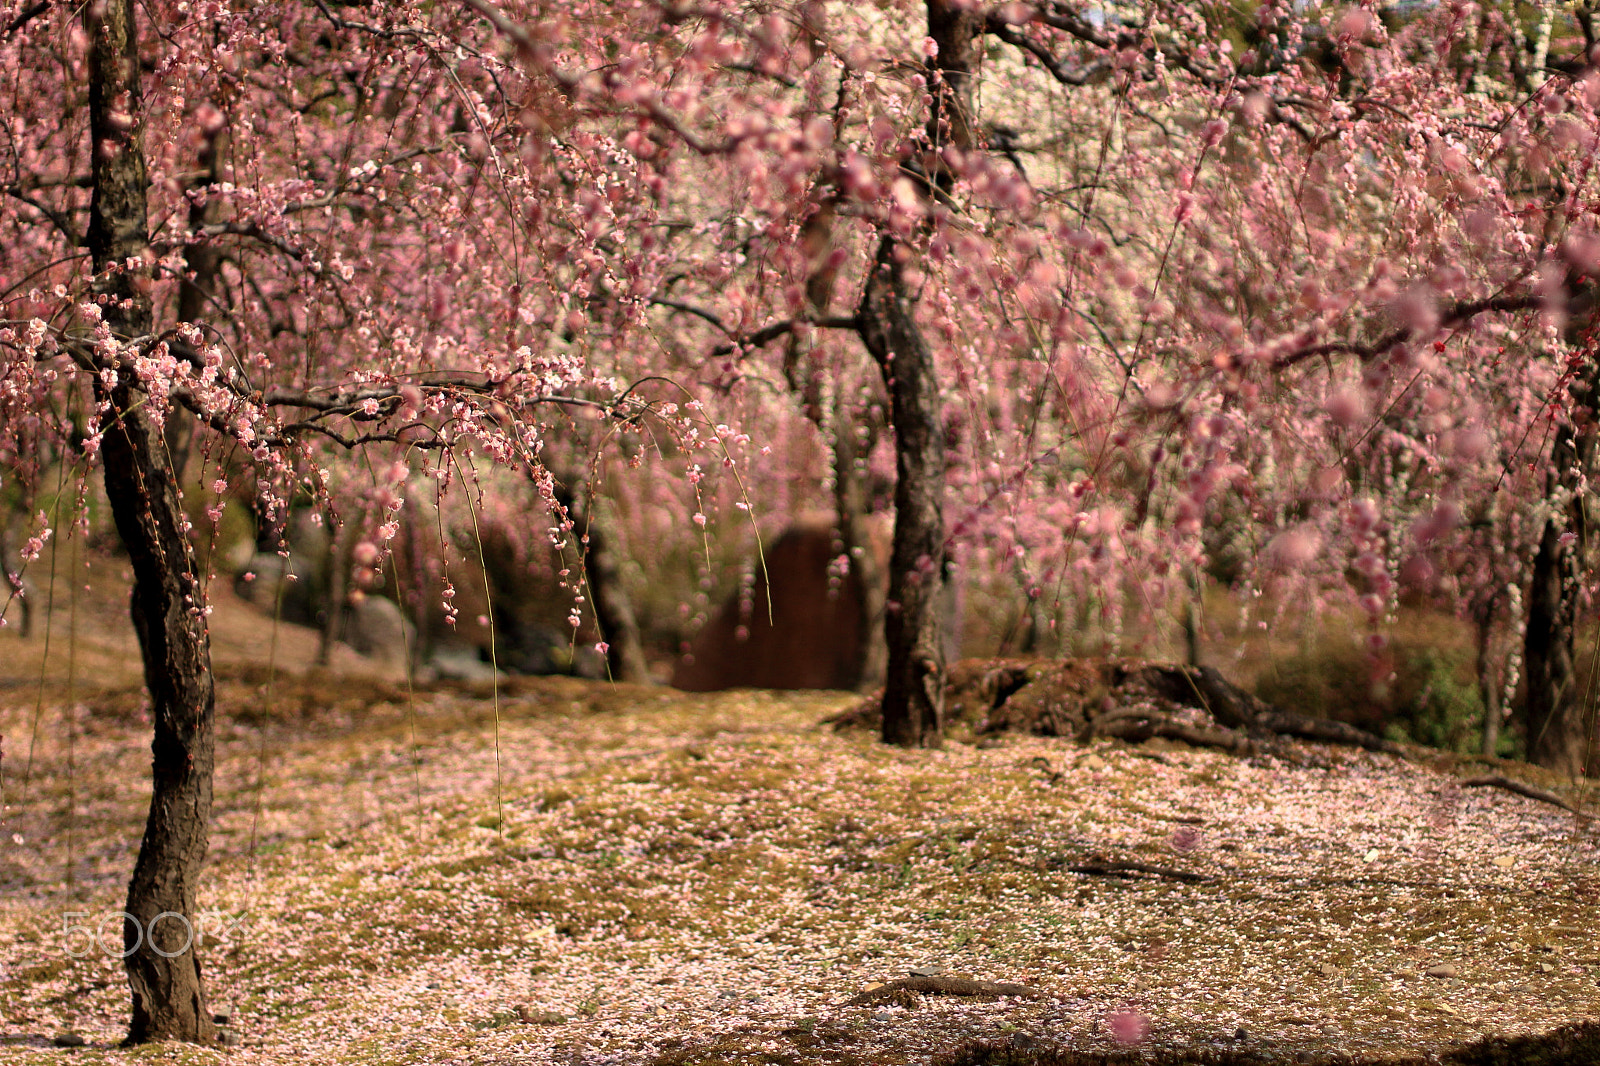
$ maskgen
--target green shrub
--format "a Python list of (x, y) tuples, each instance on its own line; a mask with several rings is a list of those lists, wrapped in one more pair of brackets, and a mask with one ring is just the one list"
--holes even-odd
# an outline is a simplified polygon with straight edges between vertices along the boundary
[(1470, 663), (1462, 663), (1436, 649), (1409, 649), (1400, 658), (1401, 664), (1395, 684), (1393, 716), (1385, 725), (1385, 735), (1391, 739), (1465, 753), (1480, 751), (1484, 709), (1480, 691)]
[(1273, 662), (1257, 680), (1256, 695), (1286, 710), (1342, 721), (1395, 740), (1466, 753), (1480, 750), (1484, 710), (1470, 652), (1460, 649), (1397, 641), (1376, 658), (1356, 644), (1331, 641)]

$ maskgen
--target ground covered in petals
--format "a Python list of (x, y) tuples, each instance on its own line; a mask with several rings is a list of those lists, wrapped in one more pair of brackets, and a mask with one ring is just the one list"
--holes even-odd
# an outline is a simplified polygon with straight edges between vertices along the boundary
[[(1600, 832), (1553, 805), (1456, 783), (1483, 767), (1312, 745), (1250, 759), (1158, 741), (1141, 747), (1006, 735), (912, 753), (818, 724), (857, 698), (847, 694), (696, 694), (557, 679), (412, 692), (391, 679), (223, 667), (214, 844), (200, 895), (205, 976), (230, 1047), (117, 1050), (127, 1011), (117, 919), (147, 800), (148, 737), (138, 687), (107, 662), (91, 682), (8, 685), (0, 702), (7, 807), (0, 851), (0, 1062), (723, 1064), (1066, 1062), (1070, 1053), (1187, 1051), (1193, 1061), (1375, 1061), (1600, 1019)], [(1008, 983), (1011, 995), (972, 995), (965, 980)], [(1553, 788), (1527, 767), (1495, 770)], [(69, 1052), (52, 1043), (69, 1032), (87, 1043)]]

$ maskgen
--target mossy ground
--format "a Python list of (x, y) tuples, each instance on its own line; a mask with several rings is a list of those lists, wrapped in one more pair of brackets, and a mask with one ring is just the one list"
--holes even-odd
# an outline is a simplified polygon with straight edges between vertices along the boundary
[[(115, 930), (148, 799), (149, 736), (131, 638), (85, 630), (75, 645), (57, 625), (51, 652), (3, 633), (4, 821), (0, 860), (0, 1062), (505, 1063), (676, 1066), (831, 1063), (900, 1066), (973, 1050), (964, 1061), (1068, 1063), (1067, 1055), (1146, 1053), (1381, 1060), (1600, 1017), (1600, 834), (1552, 806), (1454, 783), (1477, 767), (1310, 746), (1250, 761), (1173, 744), (1079, 746), (1065, 739), (967, 736), (935, 752), (904, 752), (818, 723), (858, 699), (848, 694), (731, 693), (712, 696), (557, 679), (411, 692), (399, 678), (300, 668), (315, 641), (256, 627), (219, 630), (219, 752), (212, 848), (200, 894), (202, 954), (213, 1010), (226, 1015), (234, 1047), (118, 1049), (128, 1004), (114, 943), (71, 957), (66, 924)], [(1033, 986), (1040, 998), (987, 1000), (916, 994), (877, 1008), (845, 1004), (868, 984), (904, 976), (913, 967)], [(81, 1033), (90, 1046), (68, 1051), (48, 1046), (60, 1031)], [(1120, 1046), (1131, 1017), (1143, 1042)], [(1498, 768), (1550, 787), (1529, 768)]]
[[(90, 700), (75, 713), (70, 771), (61, 705), (50, 699), (26, 792), (8, 760), (8, 861), (0, 933), (8, 942), (0, 1058), (66, 1055), (40, 1046), (68, 1028), (90, 1038), (73, 1061), (434, 1062), (568, 1061), (655, 1064), (921, 1062), (973, 1039), (1023, 1034), (1030, 1049), (1116, 1048), (1107, 1018), (1125, 1011), (1147, 1020), (1146, 1050), (1233, 1045), (1240, 1029), (1256, 1049), (1379, 1056), (1543, 1028), (1600, 1014), (1599, 847), (1567, 814), (1513, 796), (1454, 788), (1450, 767), (1308, 746), (1297, 760), (1247, 760), (1170, 745), (1142, 749), (1015, 737), (932, 752), (904, 752), (817, 726), (848, 694), (695, 696), (556, 679), (508, 686), (495, 707), (479, 693), (440, 689), (408, 699), (386, 683), (289, 680), (273, 694), (252, 676), (223, 681), (217, 824), (201, 905), (211, 929), (203, 950), (214, 1009), (227, 1014), (238, 1048), (113, 1050), (127, 1008), (117, 960), (100, 951), (67, 958), (60, 933), (67, 912), (116, 912), (142, 815), (142, 726), (121, 697)], [(868, 983), (903, 976), (913, 966), (1033, 985), (1043, 998), (986, 1002), (931, 995), (876, 1010), (842, 1005)], [(1071, 869), (1118, 861), (1207, 877), (1192, 884), (1156, 874), (1098, 877)], [(5, 712), (6, 737), (28, 737), (31, 707)], [(1455, 976), (1425, 976), (1443, 962)]]

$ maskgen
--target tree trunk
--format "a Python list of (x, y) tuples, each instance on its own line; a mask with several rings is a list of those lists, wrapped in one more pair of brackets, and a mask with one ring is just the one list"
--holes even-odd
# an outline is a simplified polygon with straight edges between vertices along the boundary
[(1476, 677), (1484, 713), (1481, 750), (1486, 757), (1495, 757), (1498, 753), (1501, 721), (1500, 695), (1502, 686), (1499, 671), (1495, 670), (1493, 661), (1494, 621), (1500, 594), (1497, 589), (1473, 603), (1472, 615), (1476, 628)]
[[(213, 696), (204, 595), (161, 428), (136, 388), (133, 369), (102, 349), (95, 357), (111, 375), (94, 375), (95, 398), (103, 407), (101, 451), (108, 500), (134, 572), (130, 611), (140, 644), (154, 723), (151, 807), (127, 897), (124, 941), (133, 1004), (128, 1043), (165, 1039), (212, 1042), (216, 1031), (205, 1002), (196, 950), (195, 893), (209, 838), (214, 751)], [(107, 0), (86, 7), (85, 24), (90, 43), (89, 92), (93, 193), (87, 238), (107, 326), (119, 341), (150, 336), (152, 316), (148, 297), (146, 171), (141, 142), (140, 72), (133, 0)]]
[[(915, 320), (915, 299), (903, 276), (909, 247), (885, 235), (865, 285), (856, 319), (864, 343), (878, 364), (887, 389), (896, 444), (896, 515), (885, 616), (886, 672), (883, 706), (883, 741), (906, 746), (938, 746), (941, 738), (943, 703), (943, 640), (939, 631), (940, 592), (944, 576), (944, 524), (945, 452), (943, 419), (933, 354)], [(981, 16), (957, 0), (926, 0), (928, 34), (937, 48), (927, 63), (932, 101), (925, 134), (929, 145), (922, 167), (933, 188), (947, 193), (955, 181), (942, 155), (946, 146), (964, 151), (973, 148), (971, 79), (982, 27)]]
[(954, 0), (926, 0), (928, 34), (937, 46), (937, 54), (927, 61), (930, 72), (937, 75), (929, 87), (934, 97), (927, 131), (936, 158), (927, 168), (941, 188), (948, 189), (949, 180), (938, 157), (940, 149), (950, 145), (962, 151), (970, 150), (976, 141), (972, 131), (972, 77), (978, 56), (978, 45), (983, 26), (982, 16), (973, 10), (975, 5)]
[(868, 479), (859, 462), (870, 449), (871, 436), (865, 449), (856, 438), (851, 406), (844, 397), (835, 397), (834, 489), (836, 525), (860, 594), (857, 603), (860, 636), (854, 654), (854, 687), (873, 687), (883, 682), (886, 675), (886, 649), (883, 625), (886, 595), (881, 567), (873, 546), (867, 521), (870, 489)]
[(18, 569), (13, 569), (10, 547), (10, 533), (6, 515), (0, 515), (0, 573), (4, 579), (6, 591), (0, 590), (0, 595), (4, 595), (6, 602), (0, 605), (0, 616), (10, 615), (9, 606), (14, 602), (17, 606), (17, 613), (20, 623), (17, 630), (20, 637), (27, 640), (32, 634), (33, 612), (29, 584)]
[[(1552, 516), (1546, 524), (1532, 570), (1524, 651), (1526, 690), (1524, 716), (1529, 760), (1563, 774), (1582, 774), (1590, 748), (1581, 680), (1577, 674), (1574, 636), (1578, 620), (1579, 556), (1575, 546), (1559, 543), (1565, 526)], [(1574, 501), (1567, 511), (1580, 509), (1581, 501)]]
[(328, 667), (331, 663), (334, 643), (346, 638), (350, 618), (349, 585), (352, 563), (354, 528), (350, 523), (326, 523), (333, 526), (325, 550), (316, 565), (320, 576), (319, 584), (324, 593), (320, 611), (313, 605), (313, 610), (319, 626), (319, 636), (315, 664), (319, 667)]
[(648, 684), (651, 678), (635, 613), (611, 551), (589, 503), (588, 491), (579, 479), (558, 479), (557, 498), (573, 523), (573, 536), (578, 540), (590, 599), (601, 638), (607, 645), (606, 655), (608, 672), (612, 680)]
[[(1524, 650), (1526, 685), (1524, 720), (1530, 761), (1570, 776), (1585, 773), (1585, 762), (1595, 760), (1593, 703), (1584, 699), (1584, 680), (1578, 676), (1575, 649), (1584, 548), (1586, 543), (1585, 500), (1586, 476), (1594, 455), (1595, 438), (1591, 427), (1578, 434), (1569, 423), (1558, 428), (1552, 449), (1549, 493), (1559, 509), (1547, 519), (1531, 572)], [(1591, 368), (1572, 388), (1578, 403), (1592, 403), (1595, 370)], [(1575, 533), (1576, 540), (1563, 543), (1563, 533)]]
[(896, 448), (895, 522), (885, 617), (887, 654), (882, 733), (883, 741), (909, 747), (932, 747), (940, 744), (943, 712), (943, 655), (938, 623), (939, 590), (943, 577), (945, 531), (942, 512), (945, 484), (945, 448), (942, 412), (932, 353), (914, 319), (914, 304), (898, 260), (905, 247), (885, 236), (865, 287), (858, 315), (863, 342), (879, 365), (888, 391)]

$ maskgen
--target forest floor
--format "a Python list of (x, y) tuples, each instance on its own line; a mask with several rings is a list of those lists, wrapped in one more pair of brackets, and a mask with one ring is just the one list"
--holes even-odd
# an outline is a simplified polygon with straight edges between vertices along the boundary
[[(1298, 744), (1286, 756), (1244, 758), (1172, 744), (1126, 745), (1011, 736), (910, 753), (819, 724), (856, 698), (844, 693), (695, 695), (558, 678), (412, 692), (341, 654), (330, 672), (305, 670), (313, 639), (218, 594), (219, 743), (215, 827), (200, 900), (204, 977), (230, 1047), (117, 1049), (128, 1011), (117, 917), (148, 800), (148, 729), (135, 658), (115, 601), (80, 603), (76, 637), (0, 634), (0, 732), (4, 738), (0, 889), (0, 1062), (431, 1063), (664, 1066), (1068, 1062), (1073, 1054), (1133, 1052), (1143, 1061), (1384, 1062), (1600, 1018), (1600, 826), (1518, 795), (1457, 784), (1483, 766)], [(1010, 983), (1009, 995), (975, 995), (958, 978)], [(1548, 789), (1560, 785), (1528, 767), (1494, 769)], [(66, 1033), (86, 1042), (70, 1052), (53, 1045)]]

